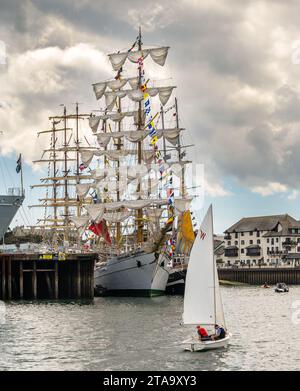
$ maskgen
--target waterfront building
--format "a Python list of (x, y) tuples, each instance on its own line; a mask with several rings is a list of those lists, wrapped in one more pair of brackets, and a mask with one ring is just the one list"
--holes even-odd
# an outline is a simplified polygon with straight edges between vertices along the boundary
[(243, 218), (234, 224), (225, 231), (224, 244), (223, 266), (296, 266), (300, 264), (300, 222), (287, 214), (282, 215), (262, 216)]

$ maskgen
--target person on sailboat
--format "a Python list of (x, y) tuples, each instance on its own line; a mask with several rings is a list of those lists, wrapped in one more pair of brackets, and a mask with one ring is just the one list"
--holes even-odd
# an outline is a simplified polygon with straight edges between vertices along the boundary
[(214, 340), (224, 339), (226, 336), (226, 332), (224, 328), (223, 327), (216, 324), (215, 327), (215, 334), (211, 336), (211, 339)]
[(199, 325), (199, 326), (195, 327), (197, 328), (197, 332), (201, 341), (210, 340), (211, 340), (211, 338), (208, 334), (205, 328), (204, 328)]

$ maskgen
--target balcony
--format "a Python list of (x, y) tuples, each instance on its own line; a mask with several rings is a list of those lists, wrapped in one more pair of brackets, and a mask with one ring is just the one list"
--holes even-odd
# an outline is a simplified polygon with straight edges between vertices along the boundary
[(282, 244), (282, 246), (290, 246), (292, 247), (297, 245), (297, 242), (295, 241), (289, 240), (285, 240)]
[(236, 246), (227, 246), (229, 247), (225, 248), (225, 257), (238, 257), (238, 247)]
[(246, 256), (254, 256), (256, 257), (261, 255), (261, 247), (258, 245), (251, 245), (247, 247), (246, 246), (247, 253), (246, 251)]
[(231, 238), (231, 235), (227, 234), (224, 236), (224, 240), (231, 240), (232, 236)]

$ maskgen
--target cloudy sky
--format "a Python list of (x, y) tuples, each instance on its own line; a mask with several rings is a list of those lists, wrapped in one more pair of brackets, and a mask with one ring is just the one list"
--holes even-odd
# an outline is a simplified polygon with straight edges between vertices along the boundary
[[(142, 26), (145, 45), (167, 45), (171, 47), (165, 68), (159, 71), (163, 77), (171, 79), (177, 86), (176, 93), (180, 106), (180, 122), (188, 131), (187, 142), (196, 145), (188, 152), (195, 163), (203, 163), (205, 168), (206, 193), (205, 205), (212, 201), (215, 207), (216, 230), (221, 232), (242, 216), (278, 213), (289, 213), (300, 219), (300, 182), (300, 47), (299, 0), (242, 1), (238, 0), (170, 0), (158, 1), (75, 0), (0, 0), (0, 129), (2, 133), (0, 146), (2, 178), (7, 168), (12, 171), (13, 181), (17, 182), (14, 171), (15, 158), (21, 151), (26, 161), (25, 174), (27, 183), (38, 180), (39, 174), (31, 165), (31, 160), (41, 155), (36, 138), (36, 131), (48, 128), (48, 115), (61, 112), (60, 104), (64, 103), (72, 109), (76, 101), (83, 103), (82, 110), (88, 112), (97, 107), (90, 84), (111, 77), (111, 67), (105, 54), (114, 51), (127, 50), (136, 38), (138, 26)], [(28, 190), (28, 201), (37, 196)], [(1, 188), (9, 184), (10, 179), (7, 177)], [(28, 212), (29, 220), (35, 217)], [(23, 223), (19, 215), (17, 222)]]

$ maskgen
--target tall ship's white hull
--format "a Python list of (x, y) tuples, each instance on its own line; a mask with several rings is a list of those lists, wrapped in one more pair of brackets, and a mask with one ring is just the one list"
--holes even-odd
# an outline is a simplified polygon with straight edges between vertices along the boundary
[(96, 267), (95, 272), (95, 289), (96, 295), (129, 296), (142, 296), (147, 297), (164, 295), (169, 275), (168, 271), (164, 267), (162, 263), (155, 258), (155, 253), (150, 253), (141, 252), (131, 255), (116, 256), (109, 258), (107, 265)]
[(0, 195), (0, 239), (1, 241), (6, 232), (11, 222), (16, 214), (24, 199), (24, 197), (16, 195)]

